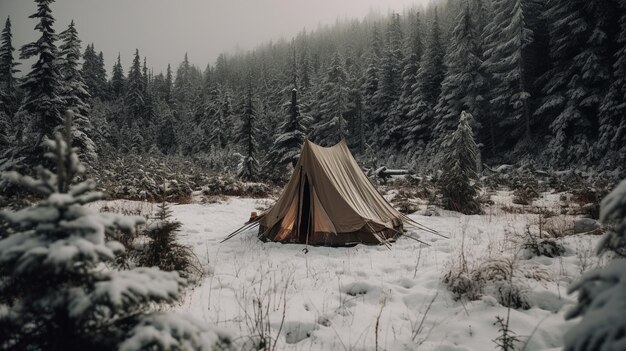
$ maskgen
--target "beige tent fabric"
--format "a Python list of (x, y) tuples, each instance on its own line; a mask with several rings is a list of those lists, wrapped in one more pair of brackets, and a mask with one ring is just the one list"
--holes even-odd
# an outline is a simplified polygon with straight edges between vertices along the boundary
[[(378, 192), (360, 168), (343, 140), (334, 146), (325, 148), (306, 140), (299, 159), (292, 176), (283, 193), (275, 205), (263, 215), (260, 221), (262, 234), (269, 240), (285, 242), (307, 242), (311, 244), (328, 244), (337, 245), (353, 243), (376, 243), (395, 237), (406, 217), (393, 208)], [(310, 218), (302, 218), (304, 214), (309, 214)], [(299, 228), (310, 228), (307, 232)], [(308, 198), (308, 203), (303, 202)]]

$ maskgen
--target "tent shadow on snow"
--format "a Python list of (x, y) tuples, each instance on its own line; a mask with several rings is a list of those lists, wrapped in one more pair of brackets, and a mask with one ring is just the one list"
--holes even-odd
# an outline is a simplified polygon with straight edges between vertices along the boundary
[[(330, 246), (347, 246), (359, 244), (381, 244), (389, 246), (399, 235), (404, 235), (414, 240), (419, 240), (404, 233), (404, 226), (412, 226), (434, 234), (438, 233), (417, 223), (398, 211), (384, 199), (360, 168), (348, 148), (344, 140), (331, 147), (323, 147), (305, 140), (298, 162), (290, 179), (279, 199), (273, 207), (258, 217), (252, 225), (259, 224), (259, 238), (265, 241)], [(236, 231), (224, 240), (228, 239), (241, 231)]]

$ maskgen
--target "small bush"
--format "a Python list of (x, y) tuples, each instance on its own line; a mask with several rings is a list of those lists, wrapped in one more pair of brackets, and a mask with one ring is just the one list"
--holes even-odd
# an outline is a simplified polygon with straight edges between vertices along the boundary
[(179, 244), (176, 240), (176, 236), (182, 226), (182, 223), (171, 219), (171, 212), (164, 201), (160, 205), (154, 222), (145, 229), (145, 235), (151, 239), (146, 246), (145, 250), (139, 259), (139, 264), (143, 266), (151, 267), (155, 266), (164, 271), (176, 271), (181, 272), (184, 276), (188, 276), (192, 274), (203, 274), (198, 260), (190, 247)]
[(559, 257), (565, 253), (565, 247), (552, 238), (547, 237), (543, 237), (541, 232), (534, 232), (531, 226), (527, 226), (523, 234), (519, 239), (521, 244), (521, 248), (525, 250), (533, 256)]
[(415, 201), (416, 194), (408, 190), (404, 189), (400, 189), (391, 201), (392, 205), (402, 213), (407, 214), (411, 214), (419, 210), (419, 206)]

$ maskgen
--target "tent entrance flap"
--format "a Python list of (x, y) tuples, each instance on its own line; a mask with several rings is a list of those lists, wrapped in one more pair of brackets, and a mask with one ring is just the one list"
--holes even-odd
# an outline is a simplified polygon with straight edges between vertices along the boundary
[(300, 203), (300, 217), (298, 239), (299, 242), (305, 243), (308, 241), (308, 237), (311, 230), (312, 217), (311, 200), (311, 193), (309, 184), (308, 177), (304, 176), (304, 182), (302, 192), (302, 200)]

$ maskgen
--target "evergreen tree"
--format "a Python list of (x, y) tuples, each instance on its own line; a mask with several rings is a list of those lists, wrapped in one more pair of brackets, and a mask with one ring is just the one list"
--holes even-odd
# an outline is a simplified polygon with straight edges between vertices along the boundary
[(252, 89), (249, 85), (244, 110), (242, 116), (242, 123), (238, 134), (238, 138), (243, 155), (243, 158), (239, 167), (238, 173), (238, 177), (245, 181), (254, 181), (258, 179), (259, 173), (259, 163), (257, 159), (257, 151), (258, 147), (257, 142), (258, 128), (255, 123), (256, 121), (256, 110), (253, 102)]
[[(3, 107), (0, 100), (0, 150), (7, 150), (9, 146), (10, 146), (12, 142), (10, 134), (10, 126), (9, 117), (5, 113), (1, 107)], [(4, 156), (3, 153), (5, 152), (0, 152), (0, 156)]]
[(106, 67), (102, 50), (100, 51), (97, 57), (95, 69), (96, 69), (96, 75), (97, 81), (96, 81), (98, 92), (97, 96), (101, 99), (106, 99), (110, 98), (108, 89)]
[(143, 109), (145, 105), (144, 87), (144, 83), (141, 71), (141, 64), (138, 49), (136, 49), (132, 65), (128, 74), (126, 94), (125, 99), (126, 105), (130, 112), (130, 116), (128, 116), (126, 122), (128, 127), (130, 127), (133, 121), (136, 121), (142, 117)]
[(413, 95), (415, 87), (417, 83), (417, 77), (423, 52), (423, 46), (421, 36), (421, 26), (419, 14), (415, 13), (411, 13), (409, 17), (411, 19), (410, 24), (411, 28), (408, 40), (408, 54), (405, 59), (404, 67), (402, 73), (402, 84), (401, 93), (398, 102), (397, 110), (394, 113), (394, 122), (390, 127), (387, 134), (388, 140), (387, 144), (393, 145), (397, 148), (404, 146), (409, 135), (408, 131), (412, 116), (411, 111), (415, 108)]
[(116, 99), (123, 97), (125, 90), (125, 80), (123, 68), (121, 62), (121, 58), (118, 52), (118, 57), (116, 62), (113, 67), (111, 82), (111, 90), (112, 96)]
[(81, 74), (87, 86), (89, 94), (94, 98), (106, 99), (106, 87), (107, 83), (105, 66), (102, 51), (98, 54), (96, 53), (94, 43), (86, 46), (83, 56), (83, 65)]
[(2, 101), (2, 110), (10, 120), (17, 110), (18, 106), (17, 95), (16, 90), (17, 86), (16, 81), (15, 74), (21, 72), (16, 68), (20, 63), (15, 61), (13, 55), (15, 49), (13, 46), (12, 39), (11, 22), (8, 16), (4, 28), (0, 36), (0, 98)]
[(165, 88), (164, 92), (165, 96), (165, 101), (169, 103), (171, 103), (171, 97), (173, 82), (172, 72), (170, 64), (168, 64), (166, 73)]
[(317, 106), (314, 117), (315, 121), (312, 128), (311, 134), (315, 141), (319, 144), (327, 146), (333, 145), (343, 139), (347, 134), (347, 123), (344, 117), (346, 106), (347, 94), (346, 81), (348, 77), (344, 67), (342, 58), (340, 54), (336, 52), (326, 73), (326, 77), (317, 93)]
[(393, 14), (388, 25), (386, 43), (383, 58), (380, 63), (379, 84), (377, 94), (377, 98), (380, 108), (374, 120), (376, 125), (384, 124), (382, 131), (386, 132), (399, 123), (398, 119), (392, 117), (397, 116), (397, 110), (396, 102), (400, 95), (402, 87), (403, 55), (403, 35), (401, 27), (399, 14)]
[(430, 132), (431, 125), (434, 118), (433, 113), (434, 107), (440, 94), (441, 84), (445, 75), (445, 69), (443, 61), (444, 57), (444, 49), (441, 39), (441, 31), (439, 25), (439, 21), (437, 12), (435, 12), (430, 34), (420, 65), (417, 76), (417, 82), (414, 86), (412, 109), (408, 112), (408, 121), (406, 127), (406, 143), (404, 149), (409, 150), (413, 148), (423, 149), (431, 137)]
[(477, 199), (477, 189), (474, 183), (477, 179), (477, 159), (479, 151), (474, 139), (471, 124), (472, 116), (463, 111), (461, 114), (458, 126), (454, 132), (450, 133), (444, 142), (443, 147), (445, 148), (441, 166), (443, 172), (439, 182), (439, 187), (442, 194), (443, 207), (447, 209), (461, 212), (465, 214), (477, 214), (481, 212), (480, 205)]
[(169, 105), (163, 100), (158, 99), (155, 103), (156, 127), (156, 145), (161, 152), (165, 154), (170, 154), (175, 152), (177, 148), (177, 143), (175, 129), (175, 122), (173, 113)]
[(379, 66), (382, 54), (382, 39), (377, 25), (375, 25), (373, 30), (372, 39), (370, 45), (370, 53), (367, 62), (367, 67), (365, 73), (365, 81), (362, 86), (363, 91), (365, 122), (369, 125), (373, 125), (375, 120), (378, 120), (378, 115), (381, 110), (379, 95), (378, 94), (380, 82), (379, 71)]
[(55, 0), (36, 0), (37, 6), (37, 12), (29, 17), (39, 21), (35, 28), (41, 35), (38, 40), (22, 46), (20, 58), (25, 59), (37, 58), (31, 70), (27, 75), (22, 86), (25, 93), (21, 109), (33, 117), (31, 127), (35, 135), (35, 145), (39, 146), (45, 135), (51, 137), (56, 127), (61, 124), (60, 113), (63, 102), (59, 96), (60, 80), (58, 68), (58, 50), (55, 42), (56, 36), (53, 26), (55, 20), (49, 5)]
[[(603, 155), (610, 150), (615, 150), (623, 155), (626, 155), (626, 117), (626, 79), (626, 3), (620, 2), (621, 12), (619, 33), (616, 37), (617, 46), (617, 50), (614, 55), (615, 61), (612, 68), (612, 83), (600, 107), (599, 133), (596, 147), (597, 155)], [(616, 162), (623, 162), (624, 160), (618, 160)]]
[(47, 198), (31, 206), (15, 212), (0, 211), (0, 219), (7, 224), (10, 235), (0, 241), (0, 275), (6, 284), (0, 285), (0, 294), (4, 311), (0, 316), (0, 330), (3, 336), (0, 346), (3, 350), (76, 350), (217, 348), (221, 346), (228, 347), (229, 341), (186, 316), (149, 311), (155, 304), (177, 302), (187, 282), (176, 272), (164, 272), (156, 268), (140, 268), (123, 271), (102, 268), (124, 250), (120, 243), (108, 240), (121, 231), (130, 233), (142, 219), (109, 213), (104, 214), (84, 205), (104, 198), (103, 194), (95, 191), (96, 185), (91, 179), (74, 185), (74, 179), (85, 170), (66, 141), (71, 138), (70, 122), (66, 124), (65, 139), (57, 134), (55, 141), (46, 140), (52, 164), (57, 164), (55, 172), (40, 167), (37, 179), (11, 172), (4, 174), (5, 179)]
[[(528, 16), (535, 4), (533, 0), (494, 0), (493, 5), (493, 16), (492, 20), (485, 29), (486, 50), (485, 51), (484, 68), (492, 80), (489, 98), (490, 109), (494, 114), (496, 131), (506, 130), (508, 135), (512, 132), (523, 131), (522, 135), (527, 138), (531, 137), (532, 113), (530, 103), (532, 82), (528, 82), (529, 72), (529, 62), (528, 49), (534, 39)], [(494, 141), (492, 147), (502, 144), (503, 140)], [(517, 139), (521, 136), (513, 134)]]
[(291, 102), (284, 105), (286, 109), (287, 114), (286, 118), (279, 128), (279, 134), (276, 138), (267, 158), (274, 170), (276, 170), (279, 176), (284, 178), (285, 174), (285, 170), (290, 163), (294, 168), (299, 157), (304, 141), (306, 135), (306, 131), (303, 122), (302, 124), (303, 117), (300, 112), (300, 107), (297, 100), (297, 90), (294, 88), (291, 95)]
[(89, 163), (93, 163), (97, 157), (96, 148), (94, 143), (91, 138), (92, 130), (92, 126), (88, 116), (91, 108), (87, 102), (89, 97), (85, 83), (78, 68), (81, 55), (80, 41), (73, 20), (66, 30), (60, 33), (59, 37), (62, 42), (60, 46), (59, 68), (62, 82), (59, 94), (63, 101), (64, 110), (72, 110), (75, 116), (72, 134), (73, 147), (77, 147), (79, 155)]
[(480, 116), (483, 112), (483, 88), (485, 80), (481, 67), (481, 54), (479, 48), (480, 35), (472, 18), (470, 9), (468, 4), (458, 16), (456, 25), (452, 33), (451, 43), (448, 47), (448, 51), (445, 57), (446, 74), (443, 81), (439, 101), (435, 108), (436, 116), (434, 131), (436, 138), (442, 139), (455, 129), (458, 124), (457, 119), (461, 112), (465, 111), (473, 116)]
[[(621, 349), (626, 341), (626, 337), (622, 331), (626, 328), (626, 322), (623, 317), (626, 312), (626, 260), (617, 258), (609, 261), (607, 265), (590, 271), (584, 274), (581, 279), (569, 288), (569, 292), (578, 292), (578, 304), (566, 314), (566, 319), (582, 317), (580, 323), (571, 328), (565, 336), (564, 351), (583, 351)], [(610, 228), (598, 244), (597, 251), (600, 256), (608, 252), (616, 252), (622, 256), (626, 250), (626, 180), (623, 180), (612, 192), (601, 201), (600, 221)]]

